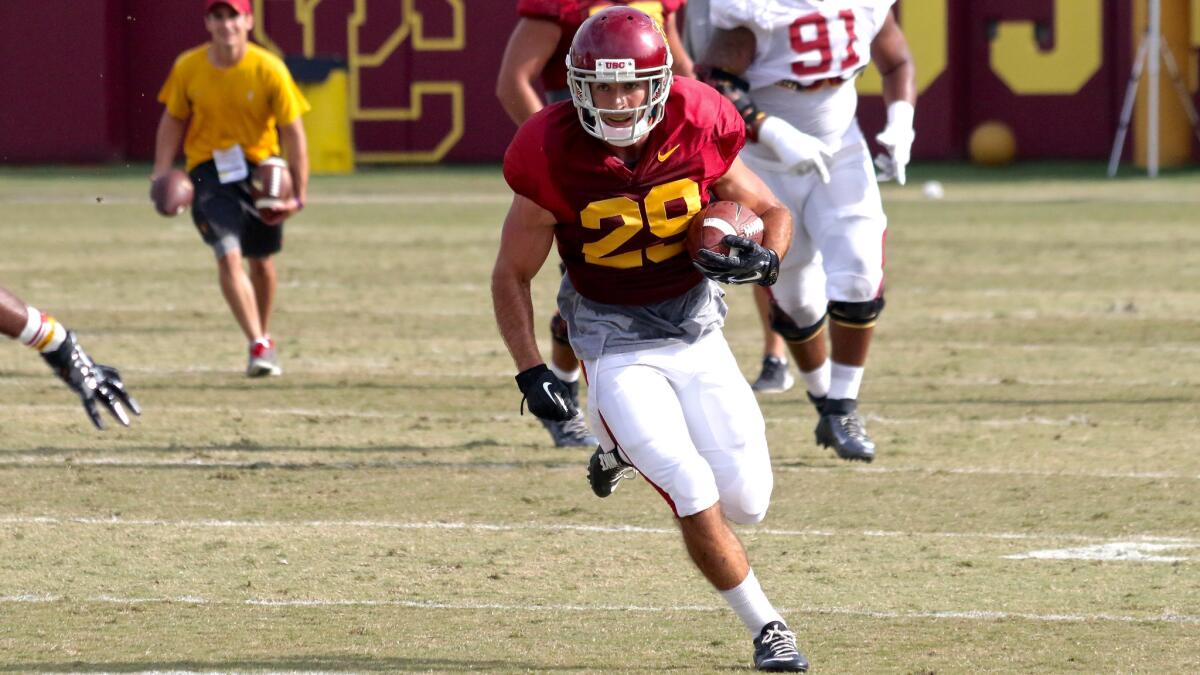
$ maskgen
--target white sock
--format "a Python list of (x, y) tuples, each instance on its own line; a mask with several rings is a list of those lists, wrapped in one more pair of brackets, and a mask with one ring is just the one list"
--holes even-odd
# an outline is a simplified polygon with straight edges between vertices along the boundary
[(568, 372), (561, 369), (552, 362), (549, 362), (548, 367), (553, 374), (561, 381), (568, 384), (575, 382), (579, 380), (582, 372), (581, 368), (577, 367), (572, 371)]
[(757, 637), (765, 625), (773, 621), (783, 621), (781, 616), (770, 603), (751, 569), (744, 580), (737, 587), (724, 591), (718, 591), (721, 595), (744, 623), (752, 637)]
[(828, 395), (829, 399), (857, 399), (864, 374), (864, 367), (844, 365), (832, 361), (830, 386)]
[(830, 389), (831, 373), (830, 360), (826, 359), (816, 370), (800, 373), (806, 385), (806, 389), (813, 397), (818, 398), (823, 397), (828, 395)]

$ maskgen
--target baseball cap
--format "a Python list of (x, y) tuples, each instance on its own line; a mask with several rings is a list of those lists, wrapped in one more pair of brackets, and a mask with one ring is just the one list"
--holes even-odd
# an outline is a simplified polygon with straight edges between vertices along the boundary
[(252, 14), (251, 0), (205, 0), (204, 9), (204, 13), (207, 14), (217, 5), (224, 4), (229, 6), (240, 14)]

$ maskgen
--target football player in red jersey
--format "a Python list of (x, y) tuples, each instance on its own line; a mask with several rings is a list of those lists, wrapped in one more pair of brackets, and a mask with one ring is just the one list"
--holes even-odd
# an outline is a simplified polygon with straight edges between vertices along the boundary
[(78, 394), (91, 421), (99, 430), (105, 427), (97, 404), (102, 404), (122, 425), (129, 426), (130, 420), (125, 408), (139, 416), (141, 411), (138, 404), (127, 392), (119, 373), (115, 368), (94, 363), (80, 346), (74, 332), (67, 329), (52, 317), (25, 303), (5, 288), (0, 287), (0, 333), (14, 339), (38, 351), (46, 362), (72, 390)]
[[(539, 417), (564, 420), (576, 412), (565, 388), (543, 363), (533, 329), (530, 284), (555, 242), (567, 269), (557, 301), (589, 383), (589, 417), (601, 443), (588, 468), (594, 492), (606, 497), (626, 466), (641, 472), (672, 508), (691, 559), (740, 617), (754, 638), (756, 667), (766, 670), (802, 671), (808, 667), (782, 617), (769, 602), (750, 568), (745, 550), (725, 519), (751, 525), (764, 519), (774, 482), (761, 411), (723, 336), (723, 290), (714, 282), (772, 284), (791, 237), (790, 214), (736, 156), (744, 142), (744, 125), (733, 106), (712, 89), (694, 80), (672, 77), (670, 52), (661, 29), (646, 13), (619, 6), (596, 13), (579, 28), (569, 51), (568, 79), (573, 101), (550, 105), (522, 125), (504, 157), (504, 175), (515, 194), (504, 225), (491, 285), (498, 326), (518, 370), (517, 383), (531, 411)], [(739, 202), (761, 215), (765, 228), (762, 245), (730, 235), (730, 256), (707, 252), (695, 265), (685, 251), (687, 224), (709, 199), (709, 190), (719, 198)]]
[[(749, 142), (741, 158), (791, 207), (795, 224), (791, 255), (781, 270), (779, 283), (771, 289), (774, 326), (788, 341), (818, 415), (816, 443), (833, 449), (841, 459), (871, 462), (877, 451), (856, 406), (874, 326), (884, 306), (884, 246), (887, 223), (869, 151), (856, 119), (857, 97), (854, 79), (874, 59), (883, 78), (883, 97), (887, 105), (887, 127), (875, 137), (886, 152), (874, 160), (881, 180), (895, 179), (902, 185), (914, 138), (915, 70), (905, 38), (890, 8), (895, 0), (794, 0), (784, 3), (755, 0), (708, 0), (713, 31), (703, 62), (704, 78), (735, 103), (746, 122)], [(826, 315), (829, 319), (828, 346), (825, 334)]]
[[(516, 124), (520, 125), (544, 106), (535, 88), (535, 80), (541, 79), (547, 103), (570, 99), (566, 83), (565, 57), (575, 32), (587, 17), (609, 6), (629, 4), (631, 0), (517, 0), (517, 10), (520, 18), (509, 39), (498, 74), (496, 96)], [(678, 30), (677, 13), (685, 0), (648, 0), (637, 2), (638, 8), (649, 13), (665, 30), (674, 61), (672, 70), (677, 74), (691, 77), (692, 71), (691, 60), (683, 49)], [(551, 321), (551, 371), (564, 382), (577, 404), (581, 373), (578, 360), (569, 344), (566, 325), (560, 314), (555, 313)], [(582, 416), (564, 422), (541, 420), (557, 446), (578, 446), (595, 447), (599, 441), (589, 432)]]

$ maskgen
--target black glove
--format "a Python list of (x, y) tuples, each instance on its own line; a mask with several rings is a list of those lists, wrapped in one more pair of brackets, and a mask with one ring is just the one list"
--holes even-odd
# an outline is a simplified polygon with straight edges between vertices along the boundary
[(749, 239), (733, 235), (726, 235), (721, 242), (731, 248), (728, 256), (704, 249), (698, 251), (699, 259), (692, 262), (706, 277), (721, 283), (734, 284), (756, 283), (762, 286), (769, 286), (775, 283), (779, 270), (779, 258), (775, 251), (765, 248)]
[(552, 421), (566, 421), (576, 417), (578, 411), (567, 387), (542, 363), (519, 373), (515, 378), (517, 384), (523, 395), (522, 406), (522, 415), (527, 401), (529, 410), (539, 418)]
[(105, 429), (96, 401), (100, 401), (121, 424), (129, 427), (130, 419), (125, 410), (126, 405), (136, 416), (141, 414), (140, 406), (126, 391), (118, 371), (114, 368), (94, 363), (78, 343), (75, 333), (69, 330), (66, 339), (54, 352), (42, 354), (43, 358), (65, 383), (80, 396), (85, 410), (96, 428)]

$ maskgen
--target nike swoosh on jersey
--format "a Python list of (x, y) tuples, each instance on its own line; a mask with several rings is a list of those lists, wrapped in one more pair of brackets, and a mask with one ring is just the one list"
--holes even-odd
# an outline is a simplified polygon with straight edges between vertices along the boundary
[(679, 143), (664, 153), (661, 152), (657, 154), (657, 158), (659, 162), (662, 162), (669, 158), (680, 146)]

